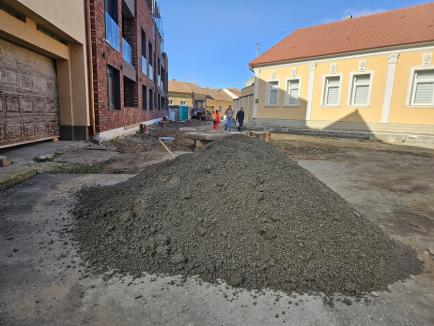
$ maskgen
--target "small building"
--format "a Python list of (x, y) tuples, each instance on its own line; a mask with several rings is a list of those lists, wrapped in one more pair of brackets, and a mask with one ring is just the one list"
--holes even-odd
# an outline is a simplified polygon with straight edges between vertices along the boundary
[(169, 105), (174, 107), (183, 105), (187, 106), (191, 109), (205, 109), (211, 113), (214, 110), (219, 110), (224, 112), (229, 106), (233, 106), (233, 101), (237, 98), (240, 93), (240, 91), (234, 88), (228, 89), (214, 89), (202, 87), (194, 83), (171, 80), (169, 82)]
[(328, 130), (348, 132), (361, 131), (375, 134), (386, 133), (399, 133), (429, 135), (434, 135), (434, 66), (433, 62), (434, 44), (434, 3), (422, 5), (356, 18), (298, 30), (249, 64), (255, 75), (252, 115), (253, 127), (279, 130), (302, 129)]

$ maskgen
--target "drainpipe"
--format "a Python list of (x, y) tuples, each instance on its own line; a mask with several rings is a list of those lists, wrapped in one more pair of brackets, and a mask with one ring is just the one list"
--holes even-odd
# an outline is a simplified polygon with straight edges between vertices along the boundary
[(96, 136), (95, 108), (94, 105), (94, 96), (93, 73), (92, 49), (91, 30), (90, 0), (85, 0), (86, 14), (86, 34), (87, 40), (86, 44), (87, 48), (87, 61), (88, 67), (87, 71), (88, 75), (88, 89), (89, 95), (90, 117), (91, 129), (92, 137)]

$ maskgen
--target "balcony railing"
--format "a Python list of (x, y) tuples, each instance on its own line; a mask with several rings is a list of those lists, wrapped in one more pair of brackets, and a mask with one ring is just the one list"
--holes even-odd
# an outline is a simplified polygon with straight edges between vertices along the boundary
[(152, 81), (154, 77), (153, 76), (153, 69), (152, 65), (149, 65), (149, 77)]
[(111, 47), (113, 47), (115, 50), (120, 51), (119, 32), (119, 27), (115, 20), (106, 12), (105, 14), (106, 30), (106, 39), (107, 43), (109, 43)]
[(131, 65), (133, 64), (132, 57), (132, 49), (128, 42), (123, 38), (122, 41), (122, 53), (124, 61), (125, 61)]
[(146, 75), (147, 75), (147, 62), (146, 58), (142, 55), (141, 60), (141, 69), (143, 74)]

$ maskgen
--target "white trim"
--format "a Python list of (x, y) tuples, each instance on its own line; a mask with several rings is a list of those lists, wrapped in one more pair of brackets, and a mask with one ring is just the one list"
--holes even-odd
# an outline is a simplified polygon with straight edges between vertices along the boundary
[[(335, 74), (327, 74), (323, 75), (323, 78), (322, 89), (320, 106), (324, 108), (337, 108), (341, 106), (342, 89), (343, 77), (343, 73), (339, 73)], [(339, 77), (339, 94), (338, 103), (336, 104), (330, 105), (325, 103), (324, 100), (326, 93), (325, 94), (326, 80), (328, 78), (332, 78), (335, 77)]]
[[(300, 107), (300, 101), (302, 86), (302, 78), (300, 77), (291, 77), (293, 78), (288, 78), (286, 81), (286, 92), (284, 101), (283, 105), (284, 107), (288, 107), (295, 108)], [(290, 104), (289, 101), (289, 94), (288, 83), (292, 81), (296, 81), (296, 79), (299, 83), (299, 94), (297, 100), (297, 104)]]
[[(369, 108), (371, 105), (371, 99), (373, 86), (373, 82), (374, 72), (372, 71), (368, 71), (368, 70), (364, 72), (352, 72), (350, 75), (349, 92), (348, 90), (347, 106), (351, 108)], [(368, 99), (368, 103), (364, 105), (356, 105), (353, 100), (355, 88), (353, 89), (354, 77), (360, 75), (370, 75), (369, 88)]]
[(414, 101), (414, 91), (415, 93), (414, 85), (416, 74), (417, 71), (424, 70), (434, 70), (434, 65), (430, 65), (432, 66), (424, 66), (412, 67), (410, 71), (409, 81), (407, 95), (406, 103), (406, 107), (411, 108), (420, 109), (418, 108), (425, 109), (430, 109), (434, 108), (434, 104), (430, 105), (426, 105), (422, 104), (423, 105), (414, 104), (413, 99)]
[(259, 90), (259, 79), (257, 76), (257, 72), (255, 69), (254, 85), (253, 104), (252, 120), (253, 118), (254, 120), (257, 116), (258, 104), (259, 100), (258, 96)]
[[(271, 79), (266, 81), (265, 98), (264, 103), (264, 107), (273, 108), (279, 107), (280, 105), (280, 81), (277, 79)], [(276, 83), (277, 81), (277, 88), (278, 92), (277, 97), (277, 104), (272, 104), (270, 103), (271, 95), (271, 89), (269, 86), (270, 83)]]
[(312, 120), (311, 119), (313, 104), (314, 84), (315, 80), (316, 68), (317, 64), (312, 62), (309, 66), (309, 72), (308, 93), (307, 101), (306, 116), (306, 121)]
[(388, 66), (386, 84), (383, 106), (382, 110), (381, 123), (389, 123), (389, 118), (392, 100), (396, 71), (397, 63), (400, 55), (395, 53), (388, 56)]
[(221, 89), (233, 99), (237, 99), (240, 98), (228, 89), (226, 88)]
[(373, 56), (393, 54), (399, 54), (411, 52), (416, 52), (426, 50), (427, 52), (434, 51), (434, 45), (428, 45), (426, 46), (422, 46), (410, 48), (406, 47), (407, 48), (399, 49), (401, 48), (386, 50), (368, 50), (365, 52), (354, 52), (357, 53), (352, 55), (348, 53), (331, 55), (329, 56), (317, 57), (305, 59), (301, 59), (290, 61), (286, 63), (282, 63), (272, 64), (274, 63), (257, 65), (254, 69), (265, 68), (282, 68), (290, 66), (305, 64), (315, 63), (322, 62), (320, 63), (341, 60), (350, 59), (361, 58)]

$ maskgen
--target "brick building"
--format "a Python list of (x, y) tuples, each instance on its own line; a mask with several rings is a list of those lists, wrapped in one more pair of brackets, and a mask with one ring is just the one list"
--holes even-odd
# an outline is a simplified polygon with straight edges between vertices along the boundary
[(168, 71), (168, 59), (164, 51), (164, 35), (161, 25), (161, 18), (157, 0), (90, 0), (90, 21), (91, 33), (94, 109), (97, 138), (102, 139), (118, 135), (127, 129), (140, 123), (150, 123), (162, 117), (167, 115)]

